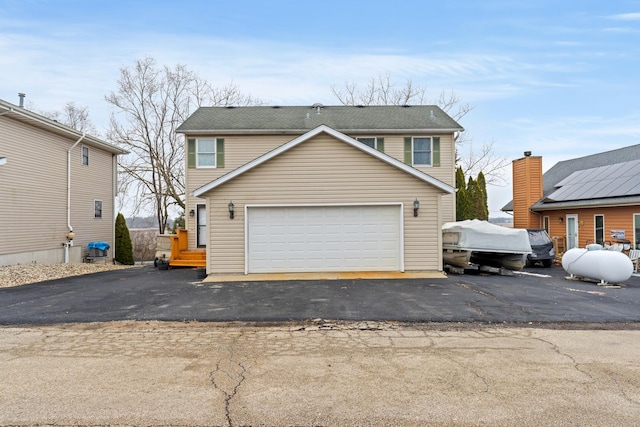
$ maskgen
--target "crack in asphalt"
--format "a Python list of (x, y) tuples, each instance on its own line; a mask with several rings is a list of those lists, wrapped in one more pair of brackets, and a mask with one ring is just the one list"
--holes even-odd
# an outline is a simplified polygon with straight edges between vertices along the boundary
[(210, 381), (214, 388), (219, 391), (224, 395), (225, 410), (225, 417), (228, 427), (233, 427), (234, 424), (231, 412), (231, 401), (237, 394), (239, 388), (246, 379), (247, 368), (243, 361), (234, 361), (235, 355), (234, 349), (238, 341), (243, 336), (242, 332), (237, 338), (236, 336), (228, 348), (228, 357), (218, 360), (215, 368), (209, 375)]
[[(465, 283), (461, 282), (454, 282), (456, 285), (490, 299), (506, 307), (517, 309), (524, 313), (531, 314), (533, 313), (524, 307), (520, 305), (513, 303), (504, 301), (498, 298), (494, 295), (488, 292), (482, 290), (470, 284)], [(485, 314), (480, 308), (473, 305), (471, 303), (467, 304), (467, 305), (476, 310), (481, 314)]]
[(574, 369), (589, 378), (592, 384), (596, 384), (597, 380), (588, 372), (581, 368), (581, 364), (571, 355), (567, 353), (561, 351), (558, 345), (548, 340), (538, 337), (530, 337), (544, 343), (548, 345), (559, 355), (565, 357), (570, 360), (573, 365)]

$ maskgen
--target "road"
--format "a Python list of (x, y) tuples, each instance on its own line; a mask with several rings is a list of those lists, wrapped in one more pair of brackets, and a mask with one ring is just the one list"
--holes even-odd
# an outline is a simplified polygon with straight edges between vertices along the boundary
[(0, 290), (0, 387), (0, 426), (309, 426), (546, 426), (637, 426), (640, 415), (640, 333), (637, 276), (620, 287), (601, 287), (594, 283), (566, 280), (560, 269), (535, 269), (516, 276), (468, 275), (429, 280), (244, 283), (201, 283), (189, 269), (163, 272), (150, 268), (107, 273)]

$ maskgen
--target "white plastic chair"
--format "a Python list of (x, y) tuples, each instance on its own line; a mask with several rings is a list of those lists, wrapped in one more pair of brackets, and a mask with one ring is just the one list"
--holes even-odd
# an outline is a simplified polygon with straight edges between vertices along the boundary
[(633, 264), (634, 268), (634, 273), (638, 273), (639, 266), (640, 262), (640, 249), (633, 249), (629, 251), (629, 256)]

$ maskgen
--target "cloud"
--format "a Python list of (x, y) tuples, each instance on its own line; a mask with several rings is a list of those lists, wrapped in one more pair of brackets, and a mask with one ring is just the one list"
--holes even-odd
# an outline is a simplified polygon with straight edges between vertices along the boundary
[(640, 21), (640, 12), (635, 12), (633, 13), (629, 13), (617, 14), (608, 16), (608, 19), (616, 20), (621, 21)]

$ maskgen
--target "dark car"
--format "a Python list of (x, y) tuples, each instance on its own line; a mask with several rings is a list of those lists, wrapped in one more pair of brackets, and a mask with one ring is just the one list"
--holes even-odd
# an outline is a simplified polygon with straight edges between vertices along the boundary
[(527, 229), (530, 243), (533, 252), (527, 256), (527, 266), (532, 266), (540, 262), (544, 267), (550, 267), (552, 264), (555, 257), (555, 252), (553, 242), (549, 236), (545, 229)]

